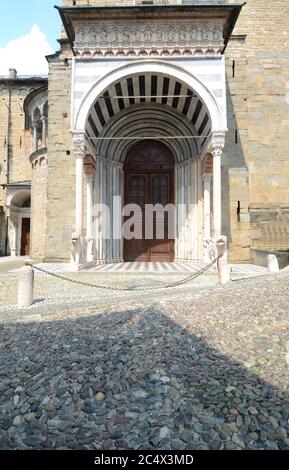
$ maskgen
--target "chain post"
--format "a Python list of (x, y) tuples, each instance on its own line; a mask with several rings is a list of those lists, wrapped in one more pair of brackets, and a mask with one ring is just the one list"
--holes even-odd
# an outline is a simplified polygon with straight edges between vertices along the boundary
[(230, 274), (227, 259), (227, 237), (223, 236), (222, 235), (216, 243), (218, 257), (217, 264), (219, 280), (220, 284), (224, 285), (230, 282)]

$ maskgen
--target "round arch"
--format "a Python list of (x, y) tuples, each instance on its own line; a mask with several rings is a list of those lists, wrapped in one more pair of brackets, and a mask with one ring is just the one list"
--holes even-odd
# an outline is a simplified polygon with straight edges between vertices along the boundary
[[(91, 142), (94, 151), (99, 155), (105, 158), (113, 159), (119, 162), (123, 162), (128, 150), (140, 137), (152, 136), (157, 139), (160, 135), (170, 148), (174, 156), (176, 161), (186, 160), (199, 153), (198, 142), (193, 139), (166, 139), (166, 137), (177, 135), (194, 135), (195, 131), (193, 126), (189, 121), (181, 119), (177, 111), (164, 105), (159, 105), (155, 103), (141, 103), (125, 109), (110, 119), (107, 125), (105, 125), (101, 134), (105, 139), (95, 142)], [(108, 137), (130, 137), (132, 140), (114, 140)]]
[[(142, 158), (142, 155), (147, 149), (149, 146), (152, 151), (150, 155), (150, 165), (159, 166), (166, 169), (174, 169), (175, 163), (175, 158), (172, 153), (169, 147), (163, 142), (156, 140), (151, 139), (151, 140), (140, 141), (132, 145), (127, 152), (124, 163), (124, 169), (126, 170), (137, 167), (138, 168), (146, 168), (147, 164), (147, 159)], [(159, 153), (161, 158), (155, 158), (155, 154)]]
[(74, 124), (74, 130), (79, 131), (84, 131), (87, 117), (91, 108), (98, 97), (113, 83), (130, 76), (147, 73), (152, 74), (161, 74), (172, 78), (176, 78), (185, 84), (194, 91), (205, 104), (211, 119), (211, 132), (218, 132), (224, 131), (225, 126), (222, 114), (214, 97), (204, 84), (194, 76), (189, 73), (182, 68), (162, 61), (152, 60), (146, 60), (139, 62), (135, 62), (122, 66), (117, 69), (110, 72), (95, 83), (83, 98), (76, 116)]
[(14, 194), (9, 202), (9, 205), (20, 208), (26, 207), (30, 207), (31, 203), (31, 195), (30, 191), (20, 190)]

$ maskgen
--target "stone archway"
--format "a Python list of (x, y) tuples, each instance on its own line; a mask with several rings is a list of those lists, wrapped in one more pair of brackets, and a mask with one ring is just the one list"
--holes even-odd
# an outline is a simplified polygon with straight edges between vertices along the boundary
[[(123, 168), (127, 154), (132, 146), (143, 140), (151, 139), (162, 142), (168, 146), (177, 164), (174, 170), (174, 198), (176, 205), (176, 231), (175, 260), (203, 260), (203, 196), (201, 158), (209, 149), (214, 129), (220, 129), (224, 125), (223, 116), (212, 96), (203, 84), (178, 67), (148, 61), (144, 63), (133, 64), (109, 74), (98, 83), (94, 86), (84, 99), (77, 116), (77, 126), (83, 126), (83, 130), (73, 131), (76, 160), (76, 230), (79, 241), (84, 234), (92, 231), (95, 235), (95, 252), (84, 256), (99, 263), (119, 262), (129, 258), (124, 254), (121, 230), (124, 182)], [(110, 208), (105, 215), (94, 214), (86, 224), (83, 218), (83, 173), (85, 152), (91, 154), (95, 162), (95, 177), (93, 182), (86, 180), (86, 194), (93, 193), (95, 202)], [(217, 194), (215, 207), (219, 207), (220, 185), (219, 171), (220, 161), (217, 156), (215, 193)], [(87, 207), (87, 213), (92, 214), (92, 209)], [(89, 245), (86, 239), (83, 251)], [(114, 204), (115, 197), (119, 200), (118, 205)], [(198, 92), (190, 85), (194, 83)], [(88, 111), (84, 120), (84, 110)], [(107, 227), (109, 227), (109, 235), (107, 239)], [(115, 239), (115, 226), (118, 234)]]
[(91, 108), (97, 100), (112, 84), (120, 82), (129, 77), (154, 75), (166, 77), (173, 79), (193, 90), (202, 102), (206, 105), (212, 124), (211, 128), (212, 132), (224, 132), (227, 126), (226, 117), (226, 113), (221, 111), (215, 97), (201, 81), (181, 67), (174, 64), (169, 64), (164, 61), (150, 59), (123, 65), (117, 69), (110, 72), (95, 83), (85, 95), (78, 106), (74, 121), (74, 129), (82, 132), (85, 128), (85, 124)]

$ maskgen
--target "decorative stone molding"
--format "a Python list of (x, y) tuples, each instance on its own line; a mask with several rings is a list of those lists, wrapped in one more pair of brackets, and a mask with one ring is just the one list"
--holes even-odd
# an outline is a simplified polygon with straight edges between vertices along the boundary
[(222, 156), (222, 154), (225, 144), (225, 133), (221, 132), (220, 133), (214, 132), (216, 133), (212, 133), (211, 137), (210, 146), (210, 151), (213, 156), (213, 157), (218, 156)]
[(78, 56), (86, 57), (103, 56), (164, 56), (187, 55), (212, 55), (221, 54), (224, 43), (222, 22), (215, 19), (214, 22), (207, 20), (175, 23), (177, 22), (165, 22), (161, 23), (157, 22), (145, 24), (143, 22), (137, 25), (127, 22), (117, 23), (112, 21), (104, 23), (96, 22), (92, 24), (80, 24), (76, 27), (74, 47)]
[(75, 156), (82, 156), (84, 159), (86, 149), (86, 145), (85, 144), (86, 138), (84, 132), (74, 132), (72, 133), (73, 149)]
[(37, 165), (41, 164), (45, 161), (46, 163), (47, 159), (47, 147), (43, 147), (38, 150), (34, 151), (30, 156), (29, 159), (32, 165), (33, 170)]
[(93, 158), (91, 155), (86, 155), (84, 159), (84, 172), (87, 178), (90, 177), (94, 178), (93, 177), (95, 174), (95, 168), (96, 168), (94, 159)]
[(204, 175), (207, 174), (212, 174), (213, 170), (213, 157), (211, 153), (209, 153), (205, 155), (205, 156), (202, 160), (201, 166), (202, 168), (202, 172)]
[(196, 47), (198, 48), (179, 48), (169, 49), (167, 48), (159, 50), (157, 49), (142, 49), (138, 50), (134, 49), (126, 49), (128, 50), (121, 49), (116, 50), (111, 48), (106, 50), (94, 49), (77, 50), (76, 55), (78, 57), (84, 58), (107, 57), (164, 57), (187, 56), (216, 56), (221, 55), (223, 49), (217, 48)]

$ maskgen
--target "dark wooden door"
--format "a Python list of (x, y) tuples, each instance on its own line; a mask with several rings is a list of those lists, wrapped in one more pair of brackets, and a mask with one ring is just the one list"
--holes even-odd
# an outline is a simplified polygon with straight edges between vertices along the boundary
[(21, 256), (29, 256), (30, 254), (30, 218), (23, 218), (22, 221), (22, 225), (21, 230), (22, 228), (21, 235)]
[[(141, 209), (141, 215), (134, 218), (137, 228), (133, 226), (134, 232), (142, 233), (142, 238), (133, 238), (130, 240), (124, 240), (124, 257), (125, 261), (142, 261), (146, 262), (155, 261), (159, 261), (170, 262), (174, 260), (174, 240), (169, 239), (168, 224), (168, 215), (166, 212), (163, 218), (157, 216), (156, 211), (151, 215), (147, 221), (149, 228), (146, 226), (145, 211), (145, 206), (149, 204), (165, 206), (174, 202), (173, 173), (174, 166), (173, 159), (168, 150), (164, 145), (157, 142), (143, 142), (134, 147), (127, 157), (124, 169), (125, 173), (125, 204), (137, 204)], [(151, 233), (149, 238), (145, 236), (150, 228)]]

